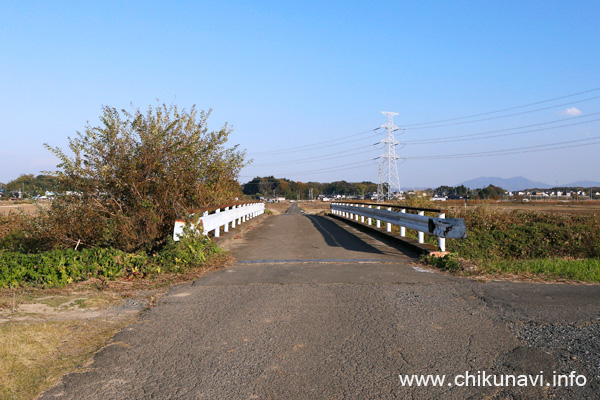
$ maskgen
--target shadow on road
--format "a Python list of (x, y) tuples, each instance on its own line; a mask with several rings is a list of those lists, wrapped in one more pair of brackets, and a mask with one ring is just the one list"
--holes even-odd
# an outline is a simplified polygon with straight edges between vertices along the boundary
[(332, 247), (341, 247), (350, 251), (375, 254), (386, 254), (368, 243), (340, 227), (332, 221), (326, 218), (320, 216), (306, 215), (322, 236), (327, 244)]
[[(330, 246), (341, 247), (353, 251), (357, 251), (380, 254), (389, 254), (375, 248), (337, 224), (336, 222), (328, 218), (320, 216), (307, 216), (313, 224), (323, 236), (325, 240)], [(413, 250), (408, 248), (401, 243), (371, 230), (360, 226), (355, 226), (356, 229), (373, 238), (376, 242), (381, 242), (401, 252), (405, 255), (412, 258), (419, 258), (419, 254)]]

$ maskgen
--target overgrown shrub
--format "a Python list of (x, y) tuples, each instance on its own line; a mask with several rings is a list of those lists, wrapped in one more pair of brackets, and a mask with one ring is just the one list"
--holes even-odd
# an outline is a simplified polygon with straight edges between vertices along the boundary
[(188, 209), (229, 202), (241, 192), (236, 179), (244, 163), (244, 152), (225, 147), (230, 130), (226, 125), (218, 131), (208, 132), (207, 122), (210, 112), (196, 111), (194, 107), (189, 111), (162, 105), (143, 113), (138, 110), (132, 114), (124, 110), (118, 111), (114, 108), (104, 106), (100, 127), (88, 126), (74, 138), (69, 138), (70, 155), (59, 148), (46, 145), (60, 160), (57, 175), (60, 187), (65, 194), (57, 197), (47, 211), (43, 211), (28, 228), (32, 237), (36, 235), (42, 247), (55, 248), (80, 246), (85, 248), (100, 247), (112, 247), (128, 252), (156, 250), (166, 243), (176, 218), (186, 215)]

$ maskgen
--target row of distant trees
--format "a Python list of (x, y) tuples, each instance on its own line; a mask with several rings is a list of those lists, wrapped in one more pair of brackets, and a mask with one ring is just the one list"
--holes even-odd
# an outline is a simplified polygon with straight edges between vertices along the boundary
[[(463, 198), (486, 199), (498, 199), (505, 196), (506, 190), (498, 186), (490, 185), (485, 188), (470, 189), (462, 185), (454, 187), (448, 186), (440, 186), (434, 190), (434, 194), (438, 196), (447, 196), (450, 198)], [(577, 192), (583, 188), (569, 187), (555, 187), (557, 188), (547, 189), (551, 191), (564, 193), (571, 192)], [(594, 193), (600, 190), (599, 188), (588, 188), (584, 191)]]
[(36, 176), (33, 174), (24, 174), (9, 182), (3, 187), (0, 188), (4, 190), (4, 194), (7, 198), (11, 192), (22, 192), (27, 197), (43, 195), (48, 191), (56, 191), (58, 188), (58, 178), (54, 176), (41, 174)]
[(362, 196), (377, 191), (377, 184), (368, 181), (353, 183), (342, 180), (329, 183), (309, 182), (306, 183), (293, 181), (288, 179), (274, 178), (272, 175), (267, 177), (256, 177), (250, 181), (244, 184), (242, 188), (245, 195), (260, 197), (273, 197), (280, 196), (289, 199), (309, 199), (311, 188), (314, 200), (319, 194), (328, 195)]
[(434, 190), (434, 194), (438, 196), (446, 196), (450, 198), (460, 198), (483, 199), (497, 199), (501, 198), (506, 194), (506, 190), (498, 186), (492, 185), (490, 184), (487, 188), (481, 188), (471, 189), (461, 185), (455, 187), (449, 186), (440, 186)]

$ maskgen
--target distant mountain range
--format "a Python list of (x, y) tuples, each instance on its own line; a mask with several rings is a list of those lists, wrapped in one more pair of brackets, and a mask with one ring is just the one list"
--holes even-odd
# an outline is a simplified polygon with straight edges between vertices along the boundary
[[(556, 186), (554, 185), (549, 185), (545, 183), (533, 181), (521, 176), (517, 177), (508, 178), (490, 177), (481, 177), (460, 183), (460, 184), (472, 189), (479, 188), (484, 188), (490, 185), (498, 186), (506, 190), (513, 191), (528, 189), (548, 189)], [(600, 182), (588, 181), (587, 180), (557, 185), (560, 187), (600, 187)]]

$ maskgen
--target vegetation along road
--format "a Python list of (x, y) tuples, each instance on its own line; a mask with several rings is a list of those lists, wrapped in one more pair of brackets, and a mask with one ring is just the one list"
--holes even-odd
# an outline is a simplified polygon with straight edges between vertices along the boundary
[[(478, 398), (594, 398), (599, 391), (600, 359), (600, 286), (532, 283), (500, 281), (480, 282), (431, 270), (417, 263), (416, 255), (325, 216), (303, 215), (294, 203), (286, 213), (262, 217), (257, 227), (230, 241), (227, 246), (238, 261), (230, 268), (210, 273), (192, 283), (175, 287), (153, 308), (142, 315), (138, 322), (120, 331), (96, 357), (88, 372), (66, 375), (58, 385), (42, 395), (41, 399), (129, 399), (133, 398), (224, 399), (350, 399), (440, 398), (451, 399)], [(417, 374), (445, 374), (444, 386), (412, 386), (400, 378)], [(484, 376), (544, 377), (535, 384), (495, 386)], [(582, 385), (552, 385), (552, 376), (574, 372)]]

